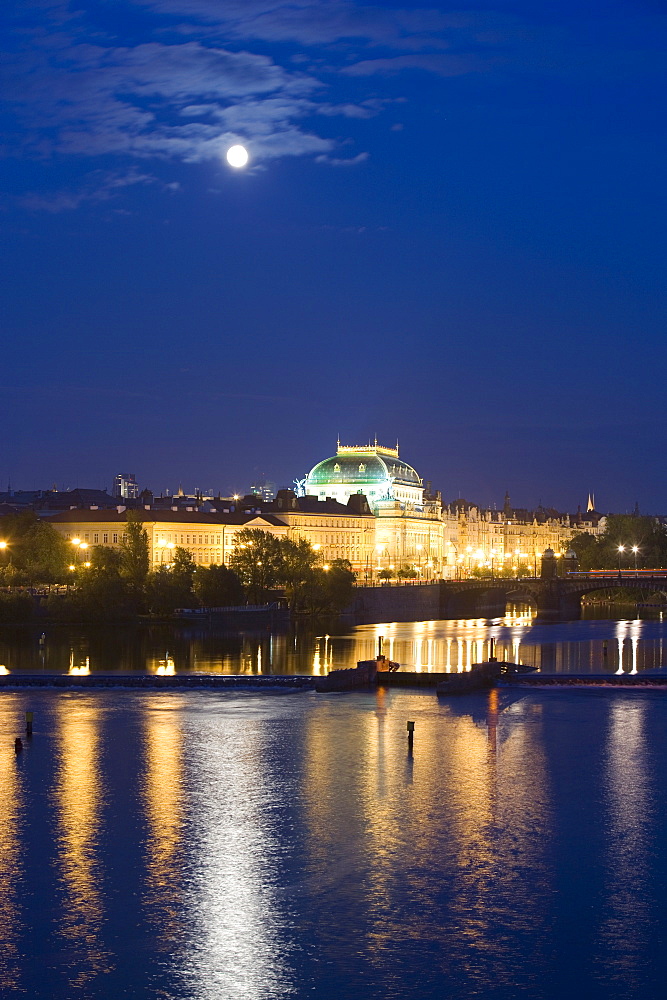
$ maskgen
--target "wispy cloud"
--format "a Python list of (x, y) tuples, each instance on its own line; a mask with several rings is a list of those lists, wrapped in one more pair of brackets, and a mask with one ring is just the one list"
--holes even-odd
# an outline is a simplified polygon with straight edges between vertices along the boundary
[[(227, 148), (238, 141), (248, 146), (253, 164), (281, 157), (309, 156), (333, 167), (363, 163), (369, 152), (340, 155), (353, 133), (353, 124), (387, 112), (397, 100), (396, 93), (377, 93), (393, 77), (419, 72), (446, 78), (491, 71), (508, 64), (531, 73), (556, 63), (547, 31), (531, 33), (513, 16), (491, 12), (450, 12), (425, 8), (391, 8), (361, 0), (126, 0), (127, 37), (120, 40), (109, 22), (109, 6), (95, 0), (5, 0), (11, 28), (0, 83), (6, 106), (3, 154), (70, 162), (89, 173), (80, 190), (24, 199), (24, 204), (53, 211), (110, 198), (114, 190), (110, 177), (131, 177), (157, 171), (157, 163), (222, 161)], [(328, 133), (323, 120), (335, 117), (348, 122), (347, 133), (334, 140)], [(108, 169), (106, 175), (96, 170), (96, 159)], [(587, 65), (593, 61), (587, 48)]]
[(325, 163), (336, 167), (341, 166), (345, 166), (345, 167), (358, 165), (367, 161), (370, 155), (366, 150), (352, 157), (346, 158), (339, 158), (326, 155), (321, 155), (316, 157), (316, 162), (321, 163)]

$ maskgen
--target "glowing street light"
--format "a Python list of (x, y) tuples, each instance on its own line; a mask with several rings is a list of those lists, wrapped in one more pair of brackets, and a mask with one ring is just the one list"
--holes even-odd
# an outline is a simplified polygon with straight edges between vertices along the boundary
[(621, 573), (621, 557), (625, 550), (625, 546), (621, 544), (617, 547), (618, 555), (618, 565), (619, 577)]
[(632, 547), (632, 551), (634, 555), (634, 562), (635, 574), (637, 571), (637, 556), (639, 551), (639, 547), (637, 545), (633, 545)]

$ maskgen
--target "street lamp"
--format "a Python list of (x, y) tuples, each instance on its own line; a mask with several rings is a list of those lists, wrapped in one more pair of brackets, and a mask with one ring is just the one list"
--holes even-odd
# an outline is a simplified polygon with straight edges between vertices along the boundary
[(625, 546), (621, 544), (617, 547), (618, 555), (618, 566), (619, 578), (621, 574), (621, 557), (625, 550)]
[(635, 574), (637, 574), (637, 556), (639, 551), (639, 547), (637, 545), (633, 545), (635, 546), (632, 546), (632, 551), (634, 555), (634, 562)]
[(75, 548), (77, 553), (76, 560), (79, 564), (81, 560), (81, 552), (87, 550), (89, 546), (87, 542), (82, 542), (78, 537), (71, 539), (71, 543)]

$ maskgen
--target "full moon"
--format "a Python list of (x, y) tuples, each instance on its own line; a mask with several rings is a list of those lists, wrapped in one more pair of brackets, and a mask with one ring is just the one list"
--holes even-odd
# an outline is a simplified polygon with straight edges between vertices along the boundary
[(226, 157), (228, 164), (235, 168), (239, 168), (244, 167), (248, 162), (249, 156), (245, 147), (241, 145), (234, 145), (227, 150)]

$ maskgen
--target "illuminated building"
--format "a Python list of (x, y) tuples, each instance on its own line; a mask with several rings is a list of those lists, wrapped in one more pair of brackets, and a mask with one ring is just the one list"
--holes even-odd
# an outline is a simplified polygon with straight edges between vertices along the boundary
[(372, 446), (342, 446), (339, 441), (336, 455), (319, 462), (297, 486), (301, 493), (320, 500), (333, 499), (346, 504), (354, 496), (365, 496), (375, 517), (375, 536), (372, 556), (364, 568), (364, 577), (376, 576), (380, 573), (395, 575), (405, 569), (423, 579), (438, 578), (442, 573), (448, 527), (442, 516), (442, 507), (439, 495), (432, 496), (425, 491), (423, 482), (413, 467), (399, 458), (399, 449), (380, 446), (376, 441)]
[(122, 473), (115, 477), (113, 489), (113, 496), (125, 499), (138, 499), (139, 495), (139, 488), (136, 482), (134, 474)]
[[(242, 498), (186, 498), (182, 493), (172, 498), (156, 498), (144, 491), (140, 505), (133, 505), (148, 534), (151, 569), (171, 563), (176, 546), (188, 549), (197, 565), (226, 564), (233, 551), (238, 530), (256, 527), (281, 537), (302, 538), (311, 543), (325, 565), (337, 559), (349, 560), (360, 582), (406, 576), (419, 580), (448, 579), (473, 575), (537, 575), (542, 552), (551, 547), (559, 558), (577, 532), (601, 533), (606, 520), (592, 510), (572, 516), (541, 508), (536, 511), (512, 509), (508, 494), (502, 510), (485, 510), (461, 500), (444, 507), (439, 494), (428, 491), (414, 468), (399, 458), (398, 448), (388, 448), (375, 444), (366, 446), (338, 446), (336, 455), (319, 462), (294, 490), (279, 490), (275, 501), (252, 495)], [(124, 505), (104, 510), (96, 503), (84, 509), (70, 509), (51, 516), (48, 521), (69, 541), (76, 539), (88, 545), (119, 545), (128, 513)]]
[(399, 458), (398, 446), (394, 448), (379, 446), (376, 441), (374, 445), (362, 446), (341, 446), (339, 441), (336, 455), (319, 462), (311, 471), (303, 482), (303, 493), (323, 499), (328, 497), (346, 504), (352, 494), (364, 494), (373, 510), (380, 501), (396, 501), (418, 508), (423, 506), (424, 489), (422, 481), (414, 469)]

